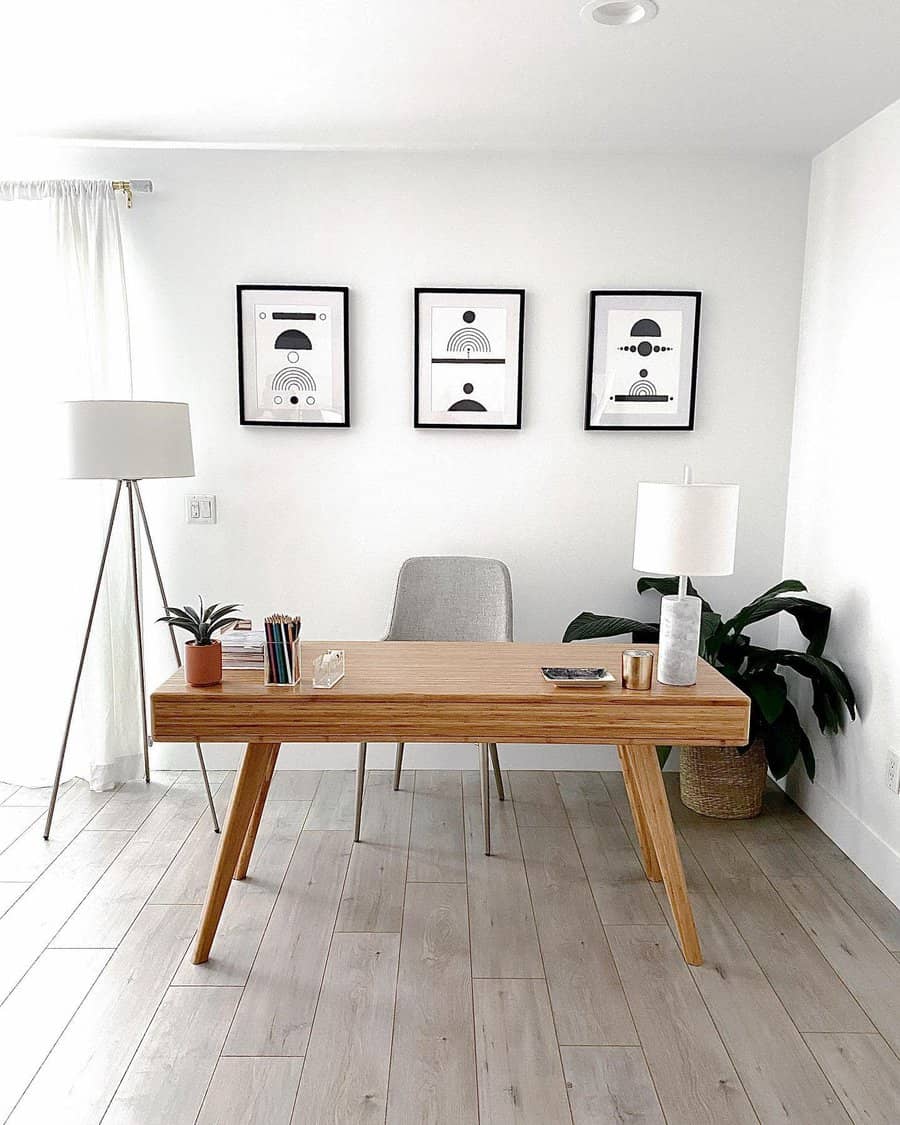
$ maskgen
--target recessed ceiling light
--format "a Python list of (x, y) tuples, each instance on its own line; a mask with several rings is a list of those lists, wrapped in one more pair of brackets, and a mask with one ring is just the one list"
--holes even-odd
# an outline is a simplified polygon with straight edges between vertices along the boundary
[(580, 9), (581, 16), (585, 21), (610, 26), (622, 26), (635, 24), (653, 19), (658, 13), (658, 6), (655, 0), (589, 0)]

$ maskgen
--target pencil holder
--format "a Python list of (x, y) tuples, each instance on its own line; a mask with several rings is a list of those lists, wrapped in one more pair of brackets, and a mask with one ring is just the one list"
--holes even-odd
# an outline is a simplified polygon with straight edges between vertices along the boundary
[(291, 643), (284, 641), (266, 641), (264, 648), (264, 683), (273, 686), (293, 686), (299, 683), (301, 678), (301, 643), (299, 638)]

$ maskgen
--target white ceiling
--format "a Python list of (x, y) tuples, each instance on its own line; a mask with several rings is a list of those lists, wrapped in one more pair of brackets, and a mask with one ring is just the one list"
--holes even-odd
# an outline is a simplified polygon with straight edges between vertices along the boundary
[(175, 0), (34, 0), (7, 5), (3, 18), (0, 76), (0, 134), (140, 141), (348, 147), (460, 147), (587, 148), (633, 151), (721, 150), (815, 152), (900, 96), (900, 0), (659, 0), (660, 14), (652, 23), (619, 29), (585, 24), (577, 15), (581, 0), (248, 0), (243, 1)]

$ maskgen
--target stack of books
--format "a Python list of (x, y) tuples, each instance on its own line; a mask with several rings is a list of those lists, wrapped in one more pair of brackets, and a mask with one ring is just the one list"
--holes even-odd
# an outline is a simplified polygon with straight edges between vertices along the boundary
[(266, 640), (264, 630), (242, 629), (230, 629), (221, 636), (223, 669), (243, 669), (262, 670), (264, 666), (264, 651)]

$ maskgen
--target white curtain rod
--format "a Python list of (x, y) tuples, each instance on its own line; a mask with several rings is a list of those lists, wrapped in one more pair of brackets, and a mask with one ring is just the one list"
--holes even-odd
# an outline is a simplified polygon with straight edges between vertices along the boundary
[(151, 193), (153, 189), (152, 181), (148, 180), (136, 180), (116, 180), (112, 181), (112, 186), (114, 190), (123, 192), (126, 198), (127, 207), (130, 209), (133, 205), (133, 193)]

